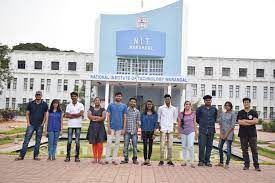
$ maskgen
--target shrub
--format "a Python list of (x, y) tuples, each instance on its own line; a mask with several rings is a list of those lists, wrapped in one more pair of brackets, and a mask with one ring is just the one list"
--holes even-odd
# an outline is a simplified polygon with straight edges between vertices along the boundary
[(275, 121), (273, 120), (274, 121), (267, 122), (263, 122), (262, 125), (263, 130), (267, 132), (275, 132)]
[(0, 113), (1, 119), (5, 120), (6, 121), (11, 120), (15, 118), (16, 112), (15, 110), (7, 109), (3, 110), (1, 110)]
[(259, 126), (260, 125), (265, 121), (263, 119), (259, 119), (258, 122)]

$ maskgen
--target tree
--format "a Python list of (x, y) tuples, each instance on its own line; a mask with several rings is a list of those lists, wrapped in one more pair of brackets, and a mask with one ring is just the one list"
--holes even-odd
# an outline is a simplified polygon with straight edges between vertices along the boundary
[[(20, 44), (13, 46), (12, 50), (23, 50), (38, 51), (62, 51), (56, 48), (51, 48), (44, 45), (40, 43), (20, 43)], [(73, 50), (66, 50), (63, 52), (76, 52)]]
[(11, 80), (12, 78), (12, 74), (11, 74), (9, 66), (10, 62), (10, 57), (8, 55), (10, 51), (9, 47), (6, 45), (0, 45), (0, 93), (1, 95), (1, 91), (3, 88), (3, 82), (4, 84), (7, 80)]

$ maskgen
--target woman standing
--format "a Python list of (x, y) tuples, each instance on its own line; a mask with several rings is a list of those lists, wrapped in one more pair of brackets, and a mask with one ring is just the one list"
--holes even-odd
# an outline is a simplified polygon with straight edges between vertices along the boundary
[[(184, 108), (183, 112), (180, 112), (178, 116), (178, 130), (179, 134), (178, 135), (181, 140), (182, 144), (182, 151), (183, 161), (182, 166), (186, 166), (189, 158), (191, 165), (192, 168), (195, 168), (194, 163), (194, 141), (195, 137), (197, 140), (197, 136), (196, 117), (195, 112), (192, 112), (191, 109), (191, 102), (187, 101), (186, 100), (184, 104)], [(189, 153), (189, 157), (187, 157), (187, 153)]]
[(63, 127), (63, 118), (59, 100), (55, 99), (51, 103), (48, 115), (48, 119), (46, 121), (46, 136), (48, 136), (48, 160), (54, 160), (57, 158), (55, 158), (57, 143), (59, 139), (60, 132), (62, 131)]
[[(157, 127), (157, 124), (158, 116), (154, 109), (154, 106), (151, 100), (147, 100), (145, 107), (145, 111), (141, 114), (141, 126), (143, 143), (144, 159), (145, 160), (143, 164), (144, 165), (152, 166), (151, 165), (150, 160), (152, 153), (152, 149), (154, 137), (154, 133)], [(149, 151), (148, 148), (148, 141), (149, 143)]]
[[(223, 167), (227, 169), (229, 168), (229, 164), (231, 156), (231, 146), (233, 141), (234, 135), (234, 129), (236, 121), (236, 117), (232, 110), (232, 106), (233, 107), (231, 102), (228, 101), (224, 103), (225, 112), (223, 112), (218, 120), (220, 125), (220, 138), (219, 147), (220, 163), (216, 165), (219, 166)], [(224, 166), (223, 157), (223, 146), (226, 141), (227, 143), (227, 158), (226, 163)]]
[(107, 140), (107, 137), (105, 129), (104, 122), (106, 117), (106, 113), (105, 109), (100, 106), (101, 101), (99, 97), (94, 98), (94, 102), (95, 106), (90, 108), (88, 112), (88, 119), (90, 119), (90, 123), (87, 135), (87, 139), (92, 146), (92, 149), (94, 157), (93, 163), (97, 163), (104, 164), (103, 160), (102, 162), (103, 142)]

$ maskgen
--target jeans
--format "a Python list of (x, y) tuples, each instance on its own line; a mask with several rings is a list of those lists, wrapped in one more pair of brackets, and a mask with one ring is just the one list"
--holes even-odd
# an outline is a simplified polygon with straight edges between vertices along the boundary
[(258, 159), (257, 142), (257, 137), (240, 137), (241, 146), (244, 162), (244, 166), (249, 167), (250, 165), (250, 160), (248, 152), (248, 144), (249, 144), (252, 154), (254, 165), (255, 168), (259, 167)]
[(68, 128), (68, 135), (67, 150), (67, 157), (70, 157), (71, 153), (71, 147), (73, 132), (75, 132), (75, 142), (76, 144), (75, 157), (79, 157), (80, 145), (80, 140), (81, 128)]
[(132, 160), (137, 160), (137, 140), (138, 136), (137, 138), (137, 133), (133, 134), (129, 133), (126, 133), (124, 137), (124, 148), (123, 152), (125, 160), (128, 161), (128, 149), (130, 141), (130, 139), (132, 140), (133, 150), (133, 156)]
[(214, 133), (210, 133), (204, 134), (206, 133), (199, 132), (199, 162), (206, 163), (204, 164), (210, 163), (210, 158), (213, 145)]
[[(143, 147), (144, 160), (150, 159), (148, 160), (150, 160), (152, 154), (153, 138), (154, 131), (142, 131)], [(147, 150), (148, 146), (148, 140), (149, 142), (149, 151)]]
[(167, 159), (168, 161), (172, 161), (172, 154), (173, 138), (173, 132), (168, 133), (162, 132), (160, 134), (160, 161), (164, 161), (164, 156), (165, 148), (166, 138), (167, 136), (167, 140), (168, 152)]
[(193, 133), (187, 134), (189, 135), (181, 134), (182, 152), (183, 160), (186, 161), (188, 160), (187, 155), (188, 152), (189, 154), (189, 158), (191, 163), (195, 162), (194, 161), (194, 144), (195, 132), (191, 132)]
[(231, 156), (231, 150), (232, 140), (227, 140), (227, 141), (223, 139), (221, 139), (219, 143), (218, 149), (219, 149), (220, 162), (222, 165), (224, 161), (223, 152), (223, 147), (225, 142), (227, 142), (227, 150), (226, 148), (227, 154), (226, 165), (229, 165), (230, 160)]
[(117, 157), (120, 144), (121, 131), (123, 130), (115, 130), (111, 129), (111, 135), (107, 134), (107, 138), (106, 153), (106, 160), (108, 161), (110, 160), (111, 148), (113, 136), (115, 136), (115, 145), (112, 158), (112, 161), (115, 161), (116, 157)]
[(55, 131), (57, 132), (48, 132), (48, 156), (51, 157), (55, 157), (57, 145), (57, 143), (59, 139), (60, 131)]
[(39, 153), (40, 146), (43, 130), (43, 126), (35, 126), (31, 125), (27, 127), (25, 135), (24, 140), (21, 151), (20, 152), (20, 157), (23, 158), (24, 158), (28, 147), (28, 145), (32, 136), (35, 130), (36, 132), (35, 142), (34, 153), (34, 157), (38, 157)]

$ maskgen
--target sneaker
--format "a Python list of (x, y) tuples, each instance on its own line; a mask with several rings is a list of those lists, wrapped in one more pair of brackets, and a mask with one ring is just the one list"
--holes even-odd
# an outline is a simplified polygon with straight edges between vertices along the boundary
[(34, 157), (33, 160), (38, 161), (42, 160), (38, 157)]
[(159, 166), (163, 166), (164, 165), (164, 161), (160, 161), (158, 165)]
[(170, 161), (166, 163), (170, 166), (174, 166), (174, 163), (171, 161)]
[(255, 171), (259, 171), (260, 172), (261, 171), (260, 167), (255, 167)]
[(212, 167), (212, 164), (210, 163), (206, 163), (205, 166), (210, 167)]
[(122, 164), (127, 164), (128, 162), (128, 160), (123, 160), (119, 163)]
[(151, 166), (150, 160), (147, 161), (147, 166)]
[(115, 161), (112, 161), (113, 166), (114, 165), (118, 165), (119, 164)]
[(133, 164), (138, 165), (140, 163), (136, 160), (133, 160)]
[(204, 163), (203, 162), (199, 162), (198, 165), (199, 166), (204, 166)]
[(70, 162), (70, 156), (69, 158), (68, 155), (64, 161), (66, 162)]
[(244, 166), (243, 169), (244, 170), (249, 170), (249, 167), (248, 166)]
[(79, 157), (75, 157), (75, 162), (80, 162), (80, 161)]
[(20, 161), (25, 159), (23, 158), (19, 156), (20, 157), (15, 158), (15, 161)]

